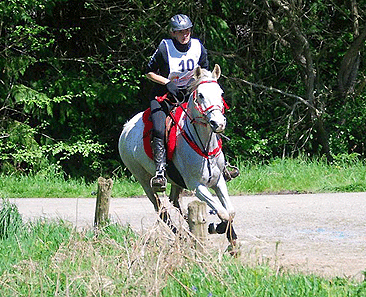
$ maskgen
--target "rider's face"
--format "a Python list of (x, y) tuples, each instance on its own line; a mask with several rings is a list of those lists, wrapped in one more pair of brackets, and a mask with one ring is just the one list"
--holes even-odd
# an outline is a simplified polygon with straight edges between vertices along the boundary
[(191, 34), (191, 30), (189, 27), (188, 29), (176, 31), (172, 32), (172, 37), (176, 38), (176, 40), (182, 44), (187, 44), (190, 40)]

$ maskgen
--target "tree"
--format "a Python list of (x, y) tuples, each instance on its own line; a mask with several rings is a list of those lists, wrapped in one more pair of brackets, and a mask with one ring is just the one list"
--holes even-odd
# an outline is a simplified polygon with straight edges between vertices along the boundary
[[(251, 131), (259, 131), (261, 139), (268, 139), (264, 143), (267, 147), (272, 145), (270, 156), (279, 154), (274, 146), (283, 146), (282, 156), (302, 151), (311, 155), (325, 154), (330, 161), (333, 155), (346, 151), (351, 152), (349, 140), (340, 138), (337, 129), (341, 128), (338, 123), (340, 115), (339, 104), (334, 96), (339, 86), (353, 92), (352, 86), (357, 83), (359, 59), (359, 53), (364, 42), (364, 35), (360, 35), (350, 48), (348, 42), (356, 37), (356, 20), (364, 15), (365, 3), (359, 10), (356, 2), (329, 1), (239, 1), (234, 4), (224, 1), (216, 5), (212, 12), (215, 16), (226, 20), (231, 33), (237, 39), (232, 44), (239, 45), (230, 53), (236, 64), (243, 65), (241, 70), (230, 76), (231, 86), (238, 90), (240, 85), (247, 84), (256, 88), (248, 90), (248, 86), (242, 92), (244, 100), (237, 99), (237, 107), (245, 112), (245, 118), (238, 116), (244, 124), (240, 126), (251, 126)], [(341, 111), (345, 117), (353, 110), (349, 105), (350, 109)], [(243, 129), (239, 134), (248, 134), (248, 139), (253, 136)], [(342, 66), (339, 62), (349, 46), (348, 53), (344, 56)], [(357, 105), (362, 101), (362, 97), (357, 97)], [(248, 111), (254, 106), (255, 110), (251, 110), (248, 118)], [(348, 125), (348, 132), (354, 133)], [(252, 98), (246, 103), (245, 97)], [(349, 92), (346, 101), (351, 98)], [(256, 118), (253, 113), (259, 114)]]
[(102, 172), (112, 173), (120, 164), (117, 148), (118, 137), (124, 122), (134, 114), (148, 106), (147, 97), (151, 85), (144, 77), (145, 66), (161, 39), (168, 36), (167, 27), (170, 17), (178, 12), (188, 14), (194, 22), (194, 36), (200, 38), (208, 50), (211, 65), (220, 64), (223, 74), (220, 83), (225, 91), (225, 99), (229, 103), (227, 136), (232, 140), (224, 144), (228, 158), (242, 158), (254, 160), (263, 160), (279, 156), (293, 156), (299, 154), (317, 156), (325, 154), (329, 160), (336, 154), (357, 152), (365, 157), (366, 109), (363, 55), (366, 31), (359, 20), (365, 19), (366, 3), (358, 1), (250, 0), (151, 1), (141, 0), (116, 1), (104, 0), (5, 0), (0, 3), (0, 67), (0, 172), (34, 172), (55, 170), (68, 176), (83, 176), (94, 178)]

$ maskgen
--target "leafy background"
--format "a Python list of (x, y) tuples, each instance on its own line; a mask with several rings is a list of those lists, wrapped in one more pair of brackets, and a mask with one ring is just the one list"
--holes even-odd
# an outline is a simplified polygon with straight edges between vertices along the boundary
[(200, 38), (208, 50), (211, 68), (218, 62), (224, 72), (220, 82), (225, 92), (225, 99), (231, 107), (227, 114), (229, 120), (226, 135), (232, 139), (224, 144), (228, 159), (235, 164), (238, 160), (265, 161), (277, 157), (291, 157), (301, 155), (333, 161), (340, 154), (365, 159), (366, 109), (364, 47), (366, 36), (365, 20), (366, 4), (362, 1), (319, 0), (315, 1), (203, 0), (193, 1), (152, 1), (130, 0), (123, 1), (95, 0), (3, 0), (0, 5), (0, 172), (7, 174), (55, 174), (67, 177), (82, 177), (90, 181), (100, 175), (124, 175), (124, 169), (119, 159), (117, 147), (118, 137), (125, 121), (148, 106), (147, 97), (152, 85), (144, 77), (145, 66), (161, 39), (167, 37), (168, 18), (177, 13), (186, 13), (194, 21), (194, 36)]

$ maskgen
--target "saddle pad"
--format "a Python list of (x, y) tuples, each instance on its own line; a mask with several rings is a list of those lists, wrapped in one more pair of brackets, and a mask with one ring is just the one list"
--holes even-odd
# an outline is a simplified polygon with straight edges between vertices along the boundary
[[(166, 148), (167, 150), (167, 160), (171, 162), (176, 145), (177, 134), (179, 130), (177, 124), (185, 114), (183, 112), (183, 108), (185, 109), (187, 107), (187, 103), (183, 103), (182, 105), (175, 108), (170, 112), (170, 117), (173, 117), (173, 122), (171, 126), (167, 125), (167, 129), (170, 131), (166, 131), (166, 135), (170, 135), (167, 138)], [(151, 136), (153, 125), (150, 119), (151, 108), (147, 108), (143, 113), (143, 117), (142, 117), (144, 125), (143, 136), (143, 143), (145, 152), (149, 158), (153, 159), (153, 154), (151, 144)]]

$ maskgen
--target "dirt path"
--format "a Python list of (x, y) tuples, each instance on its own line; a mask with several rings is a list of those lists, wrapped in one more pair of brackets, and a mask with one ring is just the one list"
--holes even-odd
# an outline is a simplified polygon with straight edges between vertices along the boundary
[[(366, 193), (330, 194), (272, 195), (238, 196), (232, 197), (233, 204), (236, 208), (235, 228), (242, 245), (242, 257), (247, 257), (249, 261), (262, 262), (269, 262), (279, 269), (289, 269), (305, 272), (314, 272), (319, 275), (347, 277), (359, 280), (364, 280), (363, 273), (366, 269)], [(41, 199), (9, 199), (17, 205), (24, 218), (31, 219), (42, 217), (53, 218), (60, 218), (71, 222), (81, 229), (93, 225), (95, 206), (95, 199), (80, 198), (76, 199), (63, 198), (59, 199)], [(151, 203), (145, 198), (112, 198), (110, 208), (110, 212), (112, 219), (122, 224), (130, 224), (133, 229), (139, 232), (150, 228), (156, 223), (156, 215)], [(211, 235), (211, 240), (222, 247), (227, 245), (224, 236)], [(190, 197), (184, 197), (182, 205), (186, 206), (194, 198)], [(216, 217), (209, 215), (209, 221), (217, 221)]]

